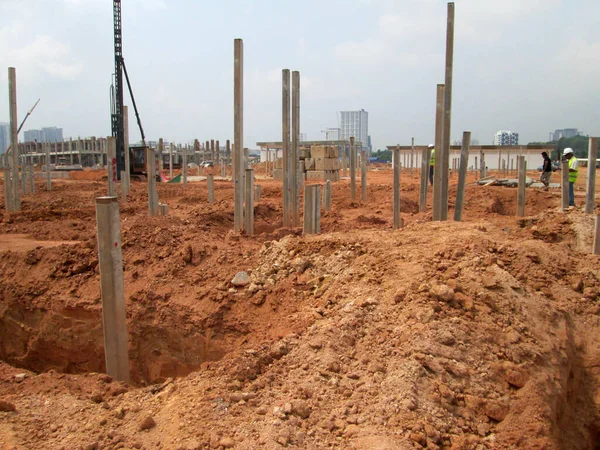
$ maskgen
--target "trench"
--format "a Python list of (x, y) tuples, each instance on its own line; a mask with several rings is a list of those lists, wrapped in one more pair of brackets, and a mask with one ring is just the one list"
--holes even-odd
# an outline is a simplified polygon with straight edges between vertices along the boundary
[[(14, 366), (40, 373), (52, 370), (62, 373), (74, 374), (94, 372), (102, 373), (106, 371), (101, 309), (97, 308), (91, 309), (80, 307), (54, 310), (26, 307), (16, 303), (0, 305), (0, 359)], [(129, 338), (129, 350), (131, 383), (138, 386), (159, 383), (170, 377), (182, 377), (200, 369), (203, 363), (220, 360), (227, 353), (237, 332), (232, 330), (226, 334), (221, 331), (218, 317), (210, 321), (210, 326), (194, 323), (192, 313), (178, 307), (165, 306), (159, 310), (141, 305), (135, 308), (133, 313), (128, 311), (127, 323)]]
[(559, 397), (556, 405), (557, 441), (564, 448), (575, 448), (600, 450), (600, 349), (598, 340), (594, 333), (574, 320), (567, 319), (567, 344), (565, 348), (567, 359), (566, 364), (562, 365), (556, 378), (561, 388)]

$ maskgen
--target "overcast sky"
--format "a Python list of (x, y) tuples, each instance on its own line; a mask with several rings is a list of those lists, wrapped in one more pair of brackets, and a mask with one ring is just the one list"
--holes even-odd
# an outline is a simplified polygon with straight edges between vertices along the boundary
[[(181, 141), (218, 139), (222, 142), (233, 137), (233, 38), (243, 38), (245, 51), (244, 143), (251, 149), (258, 140), (281, 140), (281, 68), (301, 71), (301, 131), (310, 139), (325, 139), (322, 129), (338, 126), (337, 111), (363, 109), (369, 111), (369, 131), (375, 148), (396, 144), (433, 142), (436, 83), (443, 83), (447, 2), (438, 0), (123, 0), (123, 51), (147, 138)], [(548, 133), (557, 128), (578, 128), (589, 135), (600, 135), (600, 50), (600, 0), (457, 0), (452, 121), (452, 138), (457, 140), (466, 129), (483, 144), (490, 144), (497, 129), (509, 129), (520, 133), (520, 143), (548, 139)], [(0, 60), (5, 65), (0, 71), (0, 121), (9, 121), (7, 66), (17, 67), (19, 122), (38, 97), (42, 100), (24, 129), (52, 126), (63, 127), (65, 137), (110, 135), (109, 89), (113, 65), (112, 0), (0, 0)], [(130, 114), (131, 141), (140, 139), (132, 110)]]

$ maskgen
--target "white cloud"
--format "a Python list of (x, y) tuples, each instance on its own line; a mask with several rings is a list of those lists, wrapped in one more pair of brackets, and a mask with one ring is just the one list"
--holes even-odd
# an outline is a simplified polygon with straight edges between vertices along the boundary
[(31, 35), (30, 31), (21, 23), (17, 22), (13, 25), (0, 28), (0, 60), (4, 61), (9, 65), (17, 68), (18, 73), (23, 74), (18, 79), (27, 82), (48, 77), (71, 80), (76, 79), (83, 71), (82, 65), (76, 61), (70, 50), (69, 46), (53, 37), (46, 35)]
[[(334, 55), (343, 62), (354, 61), (360, 64), (380, 64), (411, 68), (426, 68), (438, 64), (445, 47), (446, 22), (447, 8), (444, 3), (432, 0), (413, 0), (398, 2), (382, 0), (379, 4), (382, 12), (379, 17), (375, 31), (367, 35), (361, 40), (354, 40), (341, 43), (334, 48)], [(507, 32), (507, 28), (515, 21), (525, 21), (529, 16), (554, 7), (559, 4), (561, 0), (504, 0), (497, 2), (478, 0), (457, 0), (455, 7), (455, 35), (457, 39), (471, 43), (493, 42), (498, 40)], [(366, 0), (358, 0), (360, 4)]]
[(600, 77), (600, 60), (597, 59), (600, 52), (600, 42), (590, 42), (580, 37), (573, 37), (565, 42), (562, 48), (558, 49), (549, 67), (563, 68), (559, 71), (551, 71), (544, 75), (554, 80), (553, 85), (562, 87), (563, 88), (554, 94), (559, 97), (566, 98), (572, 96), (587, 97), (594, 89), (592, 88)]

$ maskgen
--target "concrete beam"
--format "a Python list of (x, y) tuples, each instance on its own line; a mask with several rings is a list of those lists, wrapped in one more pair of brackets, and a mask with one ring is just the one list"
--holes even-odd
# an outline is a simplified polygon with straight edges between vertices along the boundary
[(442, 152), (442, 179), (440, 211), (440, 220), (445, 221), (448, 217), (448, 202), (449, 196), (448, 192), (449, 182), (449, 173), (448, 173), (450, 149), (451, 119), (452, 94), (453, 84), (453, 60), (454, 38), (454, 24), (455, 6), (453, 2), (447, 3), (447, 21), (446, 48), (444, 102), (444, 116)]
[(148, 190), (148, 198), (149, 216), (153, 217), (157, 216), (159, 212), (158, 207), (159, 202), (158, 197), (156, 181), (156, 154), (154, 150), (148, 147), (146, 150), (147, 162)]
[(10, 140), (12, 151), (12, 196), (13, 194), (12, 207), (12, 211), (20, 211), (21, 207), (19, 179), (19, 150), (17, 129), (18, 125), (17, 120), (17, 99), (16, 76), (16, 70), (12, 67), (8, 67), (9, 93), (9, 104), (10, 126)]
[(595, 193), (596, 171), (597, 148), (598, 144), (598, 137), (590, 137), (589, 140), (588, 165), (588, 173), (586, 197), (585, 214), (593, 214), (595, 205)]
[(96, 199), (97, 232), (98, 238), (99, 260), (103, 324), (106, 366), (107, 374), (119, 381), (130, 383), (128, 347), (128, 337), (126, 323), (126, 315), (121, 240), (119, 205), (117, 198), (113, 197), (101, 197)]
[(47, 145), (45, 146), (42, 144), (45, 148), (45, 154), (46, 176), (46, 190), (51, 192), (52, 188), (51, 172), (50, 167), (50, 147)]
[(12, 183), (10, 170), (7, 166), (3, 169), (4, 179), (4, 187), (5, 187), (4, 191), (5, 207), (7, 212), (12, 212), (13, 208), (12, 203), (14, 199), (12, 193)]
[(207, 177), (207, 192), (209, 205), (214, 203), (214, 175), (212, 174), (208, 174)]
[(427, 205), (427, 195), (428, 181), (429, 169), (430, 151), (428, 147), (424, 147), (421, 151), (421, 161), (420, 184), (419, 211), (420, 212), (425, 212)]
[(234, 201), (234, 227), (235, 231), (241, 231), (243, 227), (243, 209), (244, 197), (243, 193), (244, 187), (244, 174), (245, 168), (243, 162), (243, 63), (243, 39), (234, 39), (234, 140), (235, 144), (234, 151)]
[(316, 234), (320, 233), (320, 185), (316, 184), (311, 185), (305, 185), (304, 190), (304, 209), (303, 232), (305, 234)]
[(459, 175), (454, 215), (454, 221), (462, 221), (462, 216), (464, 203), (465, 185), (466, 185), (467, 169), (469, 150), (471, 139), (471, 132), (465, 131), (462, 138), (462, 149), (460, 161)]
[(245, 224), (244, 228), (247, 236), (254, 236), (254, 176), (253, 169), (246, 169), (245, 172), (245, 216), (244, 214)]
[(411, 178), (413, 177), (414, 159), (414, 137), (412, 137), (411, 140), (411, 144), (410, 163), (410, 174)]
[(403, 225), (401, 217), (400, 182), (401, 171), (400, 154), (399, 149), (392, 149), (393, 159), (392, 163), (393, 167), (393, 229), (400, 229)]
[(363, 150), (361, 153), (361, 200), (366, 203), (367, 200), (367, 153)]
[(526, 184), (526, 179), (527, 163), (524, 156), (519, 156), (519, 164), (518, 185), (517, 208), (517, 217), (524, 217), (525, 213), (525, 208), (526, 200), (525, 196)]
[(261, 185), (257, 185), (255, 186), (254, 201), (256, 202), (260, 202), (261, 200), (262, 191), (262, 187)]
[[(121, 183), (121, 198), (124, 202), (127, 198), (127, 197), (129, 190), (129, 184), (127, 176), (127, 171), (125, 171), (127, 170), (121, 171), (121, 177), (120, 175)], [(126, 165), (126, 167), (130, 167), (128, 166)]]
[(568, 161), (561, 161), (561, 198), (562, 196), (561, 208), (563, 212), (567, 210), (569, 206), (569, 176)]
[(351, 197), (352, 201), (356, 201), (356, 172), (357, 160), (356, 162), (357, 157), (355, 144), (354, 137), (350, 137), (350, 181)]
[[(125, 167), (124, 171), (126, 180), (126, 191), (124, 195), (126, 197), (129, 191), (130, 183), (130, 167), (129, 140), (129, 135), (128, 106), (124, 105), (122, 113), (123, 113), (124, 139), (124, 147)], [(123, 179), (121, 176), (121, 181), (123, 184)]]
[(324, 210), (328, 213), (331, 209), (332, 199), (332, 185), (331, 180), (327, 180), (324, 187), (323, 196), (323, 202)]
[(442, 84), (437, 84), (435, 132), (434, 180), (433, 189), (433, 206), (432, 217), (435, 222), (441, 220), (443, 177), (442, 173), (448, 169), (443, 167), (443, 159), (444, 119), (445, 86)]
[(300, 204), (299, 177), (299, 169), (300, 117), (300, 75), (298, 71), (292, 71), (292, 115), (291, 158), (290, 173), (291, 177), (290, 182), (290, 198), (292, 209), (292, 225), (297, 228), (300, 224), (300, 213), (299, 208)]
[(596, 215), (595, 220), (595, 227), (594, 232), (593, 247), (592, 251), (594, 255), (600, 255), (600, 215)]
[(283, 166), (283, 226), (287, 228), (292, 226), (291, 197), (291, 185), (290, 173), (291, 169), (290, 146), (290, 73), (289, 69), (282, 69), (282, 140), (283, 144), (282, 148)]
[(187, 187), (187, 182), (188, 166), (187, 168), (188, 160), (188, 146), (187, 144), (182, 147), (182, 180), (184, 187)]

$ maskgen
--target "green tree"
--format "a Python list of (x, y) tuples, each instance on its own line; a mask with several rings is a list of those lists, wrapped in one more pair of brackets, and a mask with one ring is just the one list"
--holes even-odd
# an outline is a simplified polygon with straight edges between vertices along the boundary
[(580, 158), (587, 158), (589, 146), (589, 136), (580, 135), (568, 138), (563, 137), (557, 141), (551, 141), (544, 143), (530, 143), (533, 144), (548, 144), (556, 146), (552, 153), (551, 158), (554, 160), (560, 160), (562, 157), (563, 150), (568, 147), (573, 149), (575, 157)]
[(556, 150), (560, 156), (562, 154), (563, 150), (568, 147), (572, 148), (574, 152), (575, 157), (580, 158), (585, 158), (588, 156), (589, 142), (589, 137), (580, 135), (569, 138), (562, 138), (556, 142)]
[(377, 150), (376, 152), (372, 152), (372, 157), (377, 157), (379, 160), (387, 162), (391, 162), (392, 160), (392, 153), (391, 151), (386, 149), (387, 150)]

